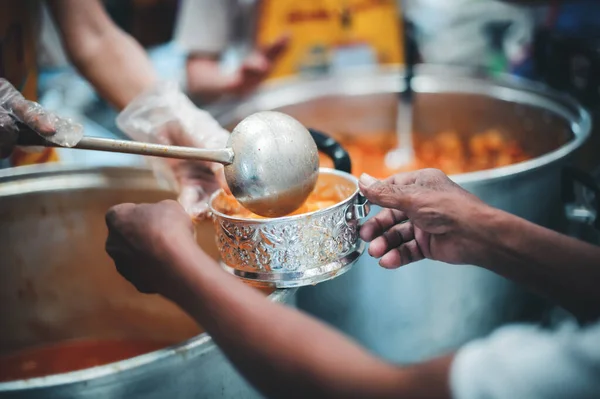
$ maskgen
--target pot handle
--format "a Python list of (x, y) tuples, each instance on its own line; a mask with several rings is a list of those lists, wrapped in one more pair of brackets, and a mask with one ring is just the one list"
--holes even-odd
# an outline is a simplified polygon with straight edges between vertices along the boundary
[(314, 129), (310, 128), (308, 129), (316, 144), (318, 149), (329, 157), (333, 161), (335, 169), (349, 173), (351, 173), (351, 161), (348, 152), (334, 139), (324, 133)]
[[(587, 172), (571, 166), (567, 166), (563, 169), (562, 178), (562, 194), (566, 209), (567, 216), (569, 220), (577, 222), (582, 222), (586, 224), (591, 225), (600, 230), (600, 217), (598, 217), (600, 210), (600, 188), (594, 178)], [(579, 199), (576, 193), (576, 185), (579, 184), (585, 189), (592, 193), (594, 197), (593, 205), (591, 205)]]

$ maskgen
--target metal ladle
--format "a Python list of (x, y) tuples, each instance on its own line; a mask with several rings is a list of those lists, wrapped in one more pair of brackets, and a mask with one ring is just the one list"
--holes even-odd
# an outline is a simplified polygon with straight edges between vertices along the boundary
[(392, 169), (397, 169), (413, 162), (415, 158), (413, 143), (413, 94), (412, 81), (414, 73), (414, 66), (416, 62), (417, 52), (414, 41), (414, 36), (413, 27), (410, 21), (404, 19), (404, 44), (405, 66), (404, 77), (405, 89), (400, 93), (398, 106), (396, 130), (398, 142), (397, 147), (386, 154), (385, 161), (386, 166)]
[(68, 148), (145, 155), (180, 159), (217, 162), (225, 165), (224, 170), (226, 180), (231, 192), (244, 207), (259, 215), (267, 217), (277, 217), (287, 215), (300, 207), (315, 187), (318, 175), (319, 163), (318, 149), (309, 131), (295, 119), (283, 113), (268, 111), (253, 114), (241, 121), (231, 133), (226, 148), (213, 150), (162, 145), (122, 140), (116, 140), (84, 136), (74, 147), (62, 147), (46, 140), (35, 134), (20, 134), (17, 144), (23, 146), (40, 146)]

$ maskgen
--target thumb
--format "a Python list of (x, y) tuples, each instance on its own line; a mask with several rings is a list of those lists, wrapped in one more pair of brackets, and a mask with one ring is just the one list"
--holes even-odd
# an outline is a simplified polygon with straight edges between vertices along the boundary
[(363, 173), (360, 178), (359, 183), (359, 187), (362, 193), (371, 203), (387, 208), (397, 209), (402, 211), (406, 211), (406, 205), (408, 202), (408, 195), (402, 186), (393, 183), (389, 181), (382, 181)]

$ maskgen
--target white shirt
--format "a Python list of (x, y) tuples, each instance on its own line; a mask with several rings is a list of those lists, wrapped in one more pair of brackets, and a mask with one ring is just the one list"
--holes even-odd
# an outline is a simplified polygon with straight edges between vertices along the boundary
[(600, 399), (600, 322), (585, 328), (579, 328), (572, 324), (565, 324), (557, 331), (546, 331), (533, 326), (517, 325), (502, 328), (487, 338), (472, 342), (458, 351), (451, 368), (451, 387), (454, 399)]
[(47, 68), (51, 69), (68, 67), (70, 64), (64, 50), (61, 39), (58, 33), (58, 30), (51, 15), (50, 15), (47, 4), (44, 1), (41, 8), (41, 27), (39, 35), (38, 56), (38, 66), (43, 69)]
[(543, 11), (542, 7), (519, 6), (496, 0), (405, 0), (408, 17), (413, 21), (417, 28), (418, 34), (417, 40), (422, 57), (426, 63), (439, 64), (449, 64), (471, 66), (485, 66), (491, 50), (489, 37), (484, 33), (486, 28), (490, 23), (499, 22), (508, 22), (512, 24), (504, 36), (501, 45), (505, 55), (511, 64), (519, 63), (528, 55), (538, 15)]
[(181, 0), (175, 25), (174, 40), (179, 49), (188, 54), (202, 54), (221, 55), (223, 68), (230, 71), (235, 70), (253, 47), (252, 39), (256, 20), (257, 5), (256, 0)]
[(174, 38), (177, 44), (184, 50), (191, 53), (199, 52), (201, 53), (218, 54), (224, 51), (228, 46), (231, 39), (230, 25), (232, 16), (237, 4), (237, 0), (181, 0), (179, 8), (175, 27)]

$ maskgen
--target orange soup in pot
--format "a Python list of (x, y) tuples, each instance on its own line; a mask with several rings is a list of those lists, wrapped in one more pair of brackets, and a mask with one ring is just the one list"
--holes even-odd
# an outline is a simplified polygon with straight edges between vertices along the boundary
[[(413, 163), (398, 169), (391, 169), (385, 165), (385, 155), (396, 146), (395, 132), (374, 133), (369, 135), (354, 136), (340, 135), (335, 138), (350, 155), (352, 163), (352, 171), (355, 176), (359, 176), (363, 173), (367, 173), (377, 178), (384, 178), (396, 173), (426, 168), (437, 168), (448, 174), (457, 174), (495, 168), (525, 161), (531, 158), (515, 140), (508, 139), (498, 130), (492, 129), (476, 134), (467, 139), (463, 139), (457, 132), (453, 131), (440, 132), (432, 137), (423, 138), (415, 135), (413, 139), (416, 158)], [(321, 166), (332, 167), (332, 161), (323, 154), (320, 154)]]

